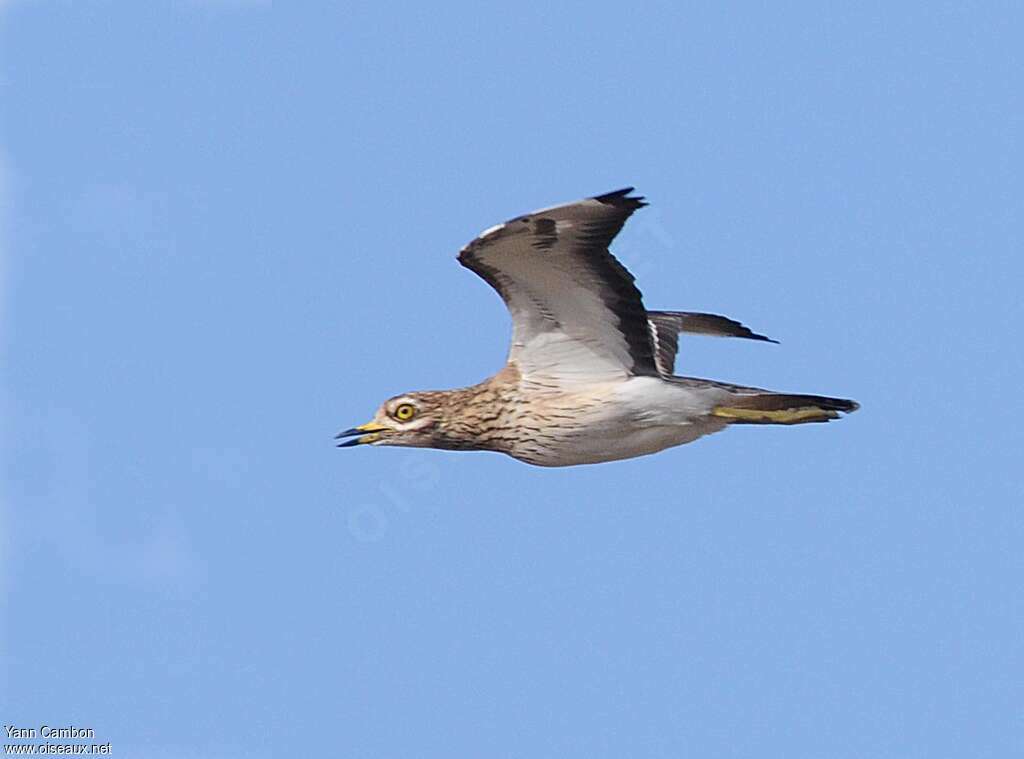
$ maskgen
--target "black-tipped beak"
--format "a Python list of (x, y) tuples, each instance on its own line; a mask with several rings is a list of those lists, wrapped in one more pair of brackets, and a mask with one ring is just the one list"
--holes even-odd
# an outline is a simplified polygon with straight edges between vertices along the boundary
[(335, 446), (341, 448), (350, 447), (374, 442), (380, 438), (380, 432), (387, 429), (386, 426), (373, 422), (372, 422), (340, 432), (335, 437), (336, 441), (346, 438), (353, 438)]

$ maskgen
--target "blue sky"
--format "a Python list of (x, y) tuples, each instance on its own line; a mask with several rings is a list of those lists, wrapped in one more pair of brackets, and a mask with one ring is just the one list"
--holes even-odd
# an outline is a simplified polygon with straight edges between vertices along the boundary
[[(121, 756), (586, 757), (1008, 757), (1024, 750), (1021, 433), (1024, 77), (1020, 52), (1024, 15), (1017, 4), (866, 3), (847, 9), (810, 4), (309, 4), (194, 2), (9, 2), (0, 5), (3, 489), (0, 572), (3, 594), (2, 723), (89, 726)], [(481, 229), (525, 211), (629, 185), (650, 199), (613, 246), (655, 308), (707, 310), (737, 318), (781, 345), (692, 337), (681, 343), (681, 373), (767, 387), (856, 398), (864, 408), (840, 423), (789, 428), (739, 428), (651, 457), (598, 466), (545, 471), (493, 454), (332, 447), (333, 432), (368, 419), (381, 400), (400, 391), (473, 384), (502, 365), (510, 323), (499, 298), (453, 258)]]

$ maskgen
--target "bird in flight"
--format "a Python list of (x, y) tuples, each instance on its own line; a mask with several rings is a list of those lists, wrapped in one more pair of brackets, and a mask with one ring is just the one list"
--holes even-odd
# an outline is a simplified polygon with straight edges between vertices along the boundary
[(367, 444), (502, 452), (529, 464), (554, 467), (596, 463), (646, 455), (689, 442), (734, 424), (798, 424), (829, 421), (859, 408), (853, 400), (802, 394), (790, 394), (673, 374), (680, 332), (769, 340), (730, 318), (704, 313), (647, 310), (631, 275), (607, 249), (632, 213), (648, 204), (627, 189), (529, 213), (488, 229), (462, 249), (457, 260), (482, 278), (502, 297), (512, 316), (513, 331), (506, 365), (495, 375), (477, 385), (453, 390), (408, 392), (386, 400), (369, 423), (338, 433), (339, 448)]

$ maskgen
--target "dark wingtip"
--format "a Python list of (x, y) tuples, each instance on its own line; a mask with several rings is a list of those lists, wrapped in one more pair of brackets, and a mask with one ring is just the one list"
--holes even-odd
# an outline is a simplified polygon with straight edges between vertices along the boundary
[(768, 342), (774, 344), (779, 344), (779, 341), (762, 334), (755, 332), (745, 325), (738, 322), (734, 322), (736, 328), (736, 332), (730, 336), (753, 340)]
[(774, 344), (780, 344), (779, 341), (763, 335), (750, 331), (750, 335), (741, 335), (749, 339), (768, 342)]
[(634, 191), (635, 187), (627, 187), (622, 189), (593, 197), (592, 199), (612, 206), (634, 210), (649, 205), (643, 196), (628, 197), (630, 193)]
[(668, 317), (671, 321), (670, 326), (678, 331), (689, 333), (741, 338), (778, 344), (777, 340), (753, 331), (748, 327), (740, 322), (720, 315), (698, 312), (649, 311), (649, 318)]

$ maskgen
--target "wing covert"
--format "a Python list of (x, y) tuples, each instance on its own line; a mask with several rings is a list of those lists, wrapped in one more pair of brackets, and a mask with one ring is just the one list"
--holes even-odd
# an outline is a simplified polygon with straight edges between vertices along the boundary
[(461, 250), (458, 261), (489, 283), (505, 301), (514, 323), (509, 359), (527, 376), (551, 379), (561, 383), (588, 383), (631, 375), (658, 375), (652, 333), (642, 299), (633, 277), (610, 253), (607, 247), (633, 212), (645, 205), (642, 198), (629, 196), (632, 188), (530, 213), (489, 229)]

